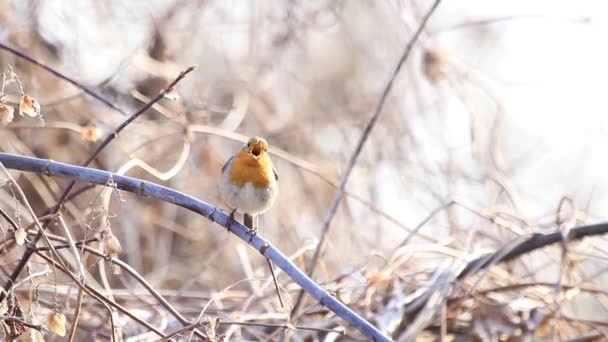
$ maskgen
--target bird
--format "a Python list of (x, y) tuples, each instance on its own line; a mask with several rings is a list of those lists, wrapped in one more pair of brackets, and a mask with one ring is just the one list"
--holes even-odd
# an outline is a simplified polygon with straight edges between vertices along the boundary
[(243, 222), (252, 232), (254, 236), (257, 231), (258, 216), (271, 208), (277, 198), (279, 189), (278, 182), (279, 177), (269, 156), (267, 142), (263, 137), (255, 136), (249, 139), (246, 144), (222, 166), (219, 187), (221, 199), (233, 210), (230, 214), (230, 219), (234, 221), (235, 211), (244, 214)]
[[(271, 208), (278, 195), (279, 188), (277, 182), (279, 177), (268, 154), (268, 143), (263, 137), (255, 136), (249, 139), (245, 145), (222, 166), (219, 187), (221, 199), (232, 209), (229, 217), (230, 221), (234, 220), (235, 211), (244, 214), (243, 224), (251, 230), (251, 240), (257, 232), (259, 215)], [(284, 307), (276, 277), (270, 260), (266, 258), (267, 263), (272, 276), (276, 291), (281, 307)]]

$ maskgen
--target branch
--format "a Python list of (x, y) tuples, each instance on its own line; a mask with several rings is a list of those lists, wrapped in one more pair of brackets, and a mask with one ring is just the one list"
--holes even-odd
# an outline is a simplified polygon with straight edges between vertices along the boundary
[[(337, 191), (332, 202), (323, 226), (320, 240), (317, 246), (308, 268), (308, 275), (312, 277), (314, 273), (319, 258), (323, 252), (326, 239), (332, 222), (341, 201), (344, 196), (346, 184), (366, 141), (368, 138), (383, 109), (385, 101), (393, 86), (395, 80), (405, 62), (408, 58), (415, 43), (422, 32), (432, 14), (434, 13), (441, 0), (436, 0), (425, 15), (413, 36), (407, 44), (385, 88), (380, 97), (373, 114), (364, 130), (350, 159)], [(300, 292), (292, 311), (292, 316), (296, 313), (301, 303), (303, 292)]]
[[(84, 166), (86, 166), (97, 157), (97, 156), (112, 140), (116, 138), (118, 134), (132, 122), (167, 94), (172, 91), (177, 84), (189, 73), (194, 70), (195, 66), (191, 66), (181, 73), (170, 85), (128, 118), (104, 139), (102, 143), (97, 147), (84, 163)], [(36, 249), (36, 245), (42, 236), (47, 227), (49, 222), (47, 222), (28, 245), (19, 262), (11, 274), (10, 278), (3, 286), (4, 291), (0, 291), (0, 301), (1, 303), (19, 275), (23, 270)], [(55, 215), (69, 196), (72, 189), (76, 182), (72, 180), (64, 190), (56, 204), (51, 208), (50, 213)]]
[(22, 156), (0, 152), (0, 162), (7, 168), (44, 174), (48, 176), (68, 178), (72, 180), (93, 183), (105, 186), (110, 179), (120, 189), (138, 194), (143, 198), (156, 198), (182, 207), (197, 213), (222, 226), (256, 249), (265, 257), (269, 259), (303, 289), (324, 306), (354, 326), (366, 336), (376, 341), (390, 341), (390, 339), (356, 313), (351, 310), (315, 283), (283, 254), (258, 235), (252, 236), (248, 228), (234, 220), (230, 220), (228, 215), (220, 209), (195, 198), (167, 187), (150, 182), (127, 176), (123, 176), (100, 170), (60, 163), (49, 160)]
[(5, 316), (1, 318), (1, 320), (14, 322), (20, 325), (43, 332), (47, 329), (42, 325), (39, 325), (31, 323), (28, 322), (18, 317), (9, 316)]
[(51, 67), (20, 51), (1, 42), (0, 43), (0, 49), (7, 51), (18, 57), (23, 59), (44, 69), (55, 76), (68, 82), (81, 89), (86, 93), (96, 99), (110, 108), (124, 115), (127, 115), (127, 113), (99, 94), (77, 81), (63, 74)]
[(196, 67), (196, 65), (192, 65), (180, 73), (180, 75), (166, 88), (158, 94), (158, 95), (148, 102), (126, 120), (104, 139), (104, 140), (95, 150), (83, 164), (86, 166), (92, 162), (96, 157), (111, 141), (117, 137), (119, 133), (142, 114), (150, 108), (157, 102), (163, 98), (164, 96), (173, 91), (176, 85), (189, 73), (193, 71)]
[[(468, 263), (466, 267), (461, 271), (457, 278), (458, 280), (462, 280), (480, 270), (491, 266), (497, 263), (509, 261), (522, 255), (547, 246), (553, 244), (562, 242), (563, 236), (561, 231), (545, 234), (537, 233), (510, 248), (506, 253), (501, 249), (493, 253), (488, 253), (483, 255)], [(571, 229), (566, 240), (570, 241), (579, 240), (588, 236), (600, 235), (608, 233), (608, 223), (601, 223), (591, 225), (583, 226)]]
[[(52, 258), (42, 253), (37, 253), (37, 255), (53, 266), (58, 269), (71, 278), (75, 282), (94, 299), (101, 303), (112, 307), (121, 312), (139, 324), (161, 337), (165, 336), (162, 331), (156, 328), (146, 321), (140, 318), (128, 309), (107, 297), (98, 290), (86, 284), (81, 284), (79, 280), (75, 275)], [(110, 321), (114, 315), (109, 314)], [(112, 327), (115, 324), (111, 323)]]
[[(128, 273), (138, 281), (159, 303), (162, 306), (170, 312), (181, 324), (185, 326), (189, 324), (188, 320), (175, 309), (159, 292), (154, 289), (152, 285), (148, 282), (128, 264), (117, 258), (112, 257), (107, 260)], [(93, 248), (78, 242), (77, 245), (82, 246), (82, 250), (95, 255), (101, 258), (106, 258), (109, 257)], [(48, 234), (51, 240), (67, 242), (67, 239), (56, 235)], [(38, 249), (35, 251), (40, 252), (48, 249), (43, 247)], [(55, 249), (62, 247), (66, 245), (54, 246)], [(100, 241), (96, 238), (93, 238), (92, 241)], [(71, 247), (68, 244), (67, 247)]]

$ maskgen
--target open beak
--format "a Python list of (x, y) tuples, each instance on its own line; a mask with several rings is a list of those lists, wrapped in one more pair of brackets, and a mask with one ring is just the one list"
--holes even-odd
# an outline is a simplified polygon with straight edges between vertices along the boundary
[(250, 152), (253, 156), (258, 157), (262, 154), (263, 148), (260, 144), (255, 144), (250, 150)]

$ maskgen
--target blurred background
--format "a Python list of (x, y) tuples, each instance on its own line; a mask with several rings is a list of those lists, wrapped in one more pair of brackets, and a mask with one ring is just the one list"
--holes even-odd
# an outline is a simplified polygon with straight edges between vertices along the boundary
[[(608, 209), (608, 121), (605, 107), (608, 47), (607, 5), (600, 1), (443, 1), (433, 15), (400, 73), (347, 184), (347, 193), (330, 228), (328, 243), (314, 278), (332, 290), (344, 294), (339, 298), (397, 338), (399, 331), (393, 326), (402, 311), (388, 318), (385, 304), (416, 289), (446, 260), (463, 262), (534, 232), (547, 232), (606, 219)], [(304, 269), (319, 239), (323, 222), (346, 166), (406, 45), (432, 1), (0, 1), (0, 42), (14, 48), (100, 93), (127, 114), (132, 114), (191, 64), (199, 66), (178, 85), (173, 99), (163, 99), (118, 136), (91, 166), (158, 182), (225, 209), (216, 189), (221, 166), (251, 135), (265, 136), (271, 145), (272, 158), (279, 173), (280, 194), (274, 207), (260, 219), (260, 233)], [(271, 318), (285, 321), (289, 310), (277, 306), (264, 259), (226, 231), (190, 211), (123, 192), (103, 192), (98, 186), (69, 203), (64, 215), (77, 238), (110, 230), (123, 245), (120, 257), (158, 289), (182, 291), (170, 298), (188, 317), (196, 317), (211, 295), (232, 285), (231, 305), (213, 303), (209, 308), (223, 320), (247, 320), (248, 314), (276, 312)], [(28, 95), (40, 102), (41, 117), (16, 116), (0, 127), (0, 151), (81, 164), (105, 135), (117, 127), (127, 116), (84, 93), (81, 89), (6, 51), (0, 51), (0, 66), (9, 79), (9, 64)], [(491, 299), (504, 305), (525, 297), (524, 311), (541, 308), (561, 313), (558, 339), (605, 330), (607, 241), (601, 236), (572, 245), (568, 269), (562, 274), (561, 250), (558, 245), (531, 254), (485, 276), (474, 289), (517, 283), (592, 284), (601, 292), (579, 292), (558, 297), (553, 288), (527, 288)], [(12, 172), (37, 213), (53, 205), (68, 182), (27, 173)], [(39, 304), (51, 309), (59, 303), (71, 309), (76, 286), (52, 273), (41, 279)], [(132, 308), (154, 306), (144, 297), (119, 299), (121, 289), (141, 289), (134, 279), (123, 274), (107, 274), (119, 300), (129, 301)], [(334, 327), (345, 323), (327, 313), (323, 322), (313, 311), (321, 307), (308, 299), (304, 312), (313, 312), (294, 323)], [(462, 310), (470, 315), (461, 318), (482, 341), (496, 333), (474, 325), (480, 320), (478, 305)], [(11, 191), (0, 190), (0, 206), (13, 215), (21, 209)], [(249, 310), (231, 307), (264, 285), (265, 302), (254, 301)], [(18, 82), (7, 82), (2, 100), (19, 110)], [(3, 282), (23, 250), (15, 247), (5, 258)], [(299, 288), (281, 273), (278, 280), (288, 291), (291, 306)], [(96, 330), (88, 326), (78, 333), (105, 339), (103, 318)], [(227, 333), (251, 340), (252, 328), (233, 328)], [(322, 333), (295, 331), (290, 338), (321, 339)], [(88, 259), (92, 277), (98, 279), (96, 260)], [(154, 321), (155, 311), (141, 309)], [(358, 338), (352, 328), (346, 340)], [(5, 234), (10, 227), (0, 219)], [(32, 263), (32, 272), (44, 266)]]

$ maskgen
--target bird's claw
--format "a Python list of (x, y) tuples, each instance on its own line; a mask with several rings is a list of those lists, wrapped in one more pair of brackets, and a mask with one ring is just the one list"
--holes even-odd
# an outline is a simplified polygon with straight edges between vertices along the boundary
[(250, 244), (253, 239), (257, 234), (257, 229), (258, 231), (257, 227), (255, 228), (253, 228), (249, 229), (250, 236), (248, 241)]

